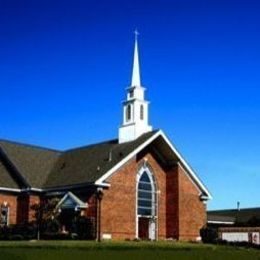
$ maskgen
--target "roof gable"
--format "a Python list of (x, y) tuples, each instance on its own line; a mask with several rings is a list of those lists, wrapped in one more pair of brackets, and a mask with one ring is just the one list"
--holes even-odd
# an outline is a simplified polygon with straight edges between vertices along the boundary
[(129, 142), (120, 144), (119, 145), (118, 140), (114, 140), (84, 147), (79, 148), (66, 151), (61, 155), (59, 159), (54, 166), (44, 186), (45, 188), (49, 188), (53, 187), (74, 185), (94, 183), (111, 169), (121, 162), (123, 158), (127, 156), (143, 143), (156, 133), (158, 131), (154, 131), (143, 135), (139, 138), (134, 141)]
[(74, 209), (87, 208), (88, 206), (88, 204), (82, 201), (76, 196), (71, 192), (67, 192), (57, 205), (56, 208), (59, 209)]
[(157, 146), (164, 154), (164, 158), (168, 163), (172, 161), (176, 162), (176, 160), (180, 162), (182, 166), (186, 169), (187, 173), (193, 182), (199, 189), (201, 191), (202, 199), (211, 199), (212, 197), (210, 193), (202, 182), (194, 171), (188, 164), (186, 161), (169, 140), (161, 130), (155, 133), (149, 138), (145, 141), (141, 143), (138, 147), (121, 160), (118, 164), (113, 167), (106, 173), (98, 179), (95, 183), (99, 185), (103, 183), (112, 175), (123, 165), (133, 157), (149, 145), (153, 144)]

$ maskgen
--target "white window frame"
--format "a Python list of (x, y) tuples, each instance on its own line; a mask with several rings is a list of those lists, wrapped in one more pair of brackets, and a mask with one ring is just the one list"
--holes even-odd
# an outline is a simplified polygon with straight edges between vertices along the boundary
[[(138, 172), (136, 176), (136, 238), (139, 238), (139, 217), (145, 217), (150, 218), (155, 220), (156, 230), (156, 237), (158, 237), (158, 193), (157, 189), (158, 189), (156, 180), (152, 170), (151, 166), (145, 161), (138, 171)], [(138, 187), (139, 181), (144, 172), (146, 172), (151, 182), (152, 190), (152, 197), (153, 195), (152, 202), (152, 209), (152, 213), (154, 212), (155, 213), (149, 216), (143, 216), (138, 214)]]

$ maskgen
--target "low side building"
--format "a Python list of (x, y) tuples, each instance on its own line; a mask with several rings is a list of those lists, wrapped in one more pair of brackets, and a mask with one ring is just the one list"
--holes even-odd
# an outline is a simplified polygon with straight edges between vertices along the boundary
[(244, 241), (253, 243), (260, 244), (260, 208), (246, 208), (242, 209), (235, 209), (219, 210), (207, 211), (207, 223), (208, 227), (217, 228), (219, 236), (221, 239), (229, 241)]

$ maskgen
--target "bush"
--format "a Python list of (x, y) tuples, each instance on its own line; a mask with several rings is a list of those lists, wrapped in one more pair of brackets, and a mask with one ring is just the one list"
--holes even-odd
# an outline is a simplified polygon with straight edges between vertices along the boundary
[[(40, 228), (40, 238), (48, 240), (64, 240), (73, 239), (90, 240), (95, 238), (95, 222), (93, 218), (83, 217), (76, 217), (72, 224), (72, 227), (69, 234), (60, 232), (61, 226), (57, 219), (49, 219), (42, 222)], [(29, 223), (19, 224), (0, 227), (0, 240), (28, 240), (37, 239), (38, 227), (36, 222)]]
[(77, 234), (78, 239), (84, 239), (88, 240), (96, 238), (95, 237), (95, 227), (94, 223), (95, 223), (93, 218), (85, 217), (81, 216), (77, 218), (76, 218), (74, 222), (73, 221), (72, 233)]
[(218, 235), (217, 230), (213, 228), (205, 227), (200, 230), (200, 235), (202, 239), (202, 242), (205, 243), (216, 243), (217, 239), (218, 239)]
[(56, 219), (49, 219), (43, 222), (45, 223), (42, 224), (42, 228), (41, 228), (43, 233), (58, 233), (61, 227), (61, 226), (58, 220)]
[(35, 239), (37, 235), (37, 228), (35, 224), (33, 223), (23, 223), (25, 224), (21, 224), (6, 226), (0, 227), (0, 240), (28, 240)]

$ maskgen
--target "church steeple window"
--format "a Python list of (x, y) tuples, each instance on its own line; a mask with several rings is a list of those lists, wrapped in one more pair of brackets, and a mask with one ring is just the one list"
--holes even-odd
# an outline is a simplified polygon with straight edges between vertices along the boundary
[(131, 105), (128, 105), (126, 109), (126, 121), (130, 121), (131, 119)]
[(144, 118), (144, 108), (142, 104), (140, 107), (140, 119), (143, 120)]

